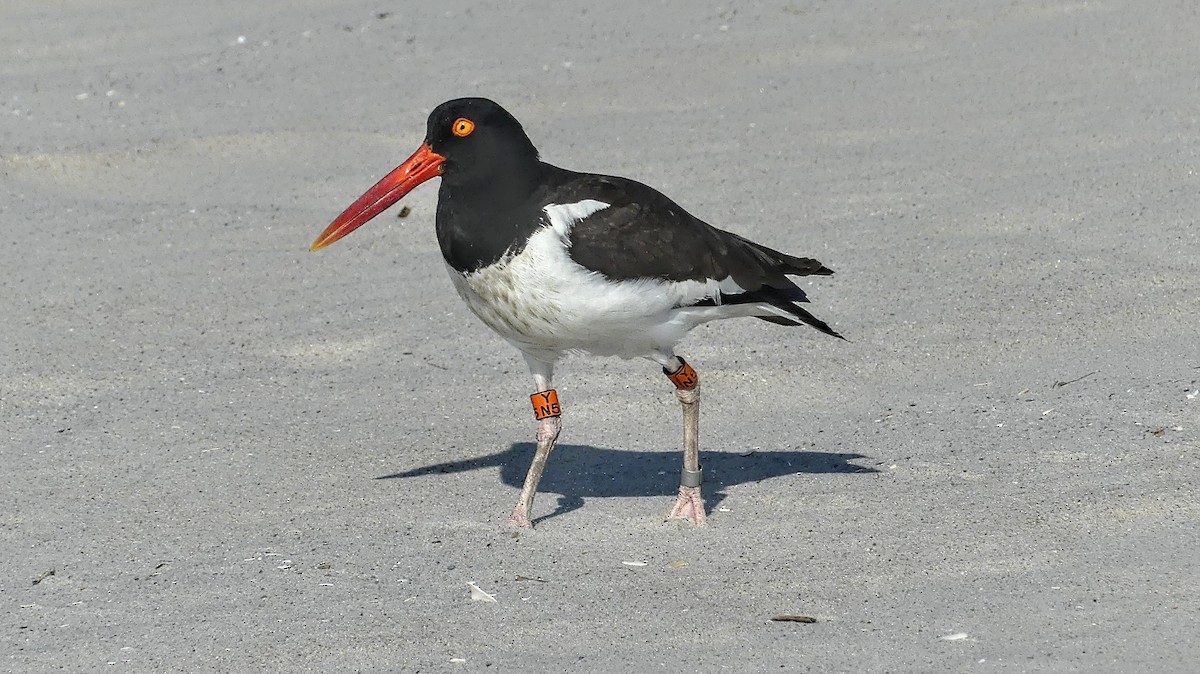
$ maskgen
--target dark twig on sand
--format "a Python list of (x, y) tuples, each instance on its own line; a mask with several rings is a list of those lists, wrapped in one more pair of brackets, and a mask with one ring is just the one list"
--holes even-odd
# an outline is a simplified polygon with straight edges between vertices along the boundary
[(1061, 387), (1080, 381), (1097, 373), (1099, 371), (1094, 371), (1073, 379), (1065, 381), (1056, 381), (1052, 386), (1052, 388), (1056, 388)]
[(810, 616), (800, 615), (783, 615), (770, 618), (772, 622), (786, 622), (809, 623), (813, 623), (817, 622), (816, 618)]

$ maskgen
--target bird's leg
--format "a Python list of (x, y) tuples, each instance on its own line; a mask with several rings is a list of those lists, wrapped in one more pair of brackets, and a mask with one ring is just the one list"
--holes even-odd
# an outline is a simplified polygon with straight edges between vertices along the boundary
[(537, 444), (535, 454), (528, 472), (517, 504), (508, 520), (509, 525), (521, 528), (533, 528), (529, 518), (539, 482), (561, 429), (561, 412), (556, 391), (551, 386), (552, 365), (525, 358), (534, 374), (536, 392), (530, 397), (536, 417), (540, 422), (536, 436)]
[(676, 386), (675, 394), (682, 406), (684, 425), (684, 454), (680, 488), (677, 502), (669, 514), (667, 519), (686, 519), (698, 526), (703, 526), (706, 522), (706, 513), (701, 488), (703, 473), (699, 461), (699, 414), (700, 396), (698, 376), (694, 369), (681, 358), (674, 356), (674, 369), (664, 366), (663, 371)]

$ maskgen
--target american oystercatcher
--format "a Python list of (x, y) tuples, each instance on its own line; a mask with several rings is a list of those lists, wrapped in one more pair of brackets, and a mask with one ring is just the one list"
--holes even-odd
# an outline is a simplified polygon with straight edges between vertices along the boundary
[(581, 351), (604, 356), (643, 357), (658, 363), (675, 386), (684, 416), (684, 457), (678, 498), (668, 517), (706, 523), (698, 445), (699, 380), (694, 368), (674, 352), (676, 344), (694, 327), (719, 318), (755, 317), (784, 326), (807, 324), (830, 336), (842, 336), (801, 306), (808, 297), (788, 276), (827, 275), (834, 273), (815, 259), (793, 257), (706, 224), (651, 187), (626, 178), (572, 172), (540, 161), (539, 154), (518, 121), (497, 103), (483, 98), (461, 98), (441, 104), (428, 117), (426, 139), (417, 151), (344, 210), (312, 244), (313, 251), (326, 247), (378, 215), (418, 185), (437, 176), (442, 177), (434, 229), (454, 287), (474, 314), (522, 352), (536, 385), (531, 400), (539, 424), (536, 451), (517, 504), (507, 522), (528, 528), (537, 486), (561, 428), (561, 410), (552, 381), (554, 365), (566, 352)]

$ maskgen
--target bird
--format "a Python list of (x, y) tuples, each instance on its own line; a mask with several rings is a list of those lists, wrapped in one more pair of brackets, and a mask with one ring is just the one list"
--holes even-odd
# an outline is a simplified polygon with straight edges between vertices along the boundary
[(831, 337), (845, 338), (802, 306), (809, 299), (790, 277), (831, 275), (833, 271), (817, 260), (786, 254), (703, 222), (654, 188), (628, 178), (572, 171), (545, 163), (519, 121), (498, 103), (482, 97), (452, 99), (437, 106), (428, 117), (424, 141), (416, 151), (339, 214), (310, 246), (313, 251), (327, 247), (385, 211), (420, 184), (440, 176), (434, 230), (447, 270), (458, 295), (481, 321), (521, 352), (534, 382), (530, 398), (537, 424), (535, 453), (508, 525), (518, 529), (531, 528), (537, 486), (561, 431), (563, 409), (553, 384), (554, 366), (568, 353), (648, 359), (660, 366), (673, 385), (683, 412), (683, 462), (677, 499), (664, 521), (681, 519), (702, 527), (708, 518), (702, 494), (703, 471), (699, 455), (699, 377), (694, 367), (675, 351), (678, 343), (696, 326), (719, 319), (754, 317), (783, 326), (809, 326)]

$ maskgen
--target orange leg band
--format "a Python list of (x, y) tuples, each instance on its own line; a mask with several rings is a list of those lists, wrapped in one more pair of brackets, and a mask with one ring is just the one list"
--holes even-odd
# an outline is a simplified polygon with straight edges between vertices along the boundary
[(546, 418), (561, 416), (561, 410), (556, 390), (550, 388), (549, 390), (532, 394), (530, 398), (534, 411), (536, 419), (540, 421)]
[(680, 360), (683, 364), (681, 368), (674, 373), (667, 373), (664, 368), (664, 373), (675, 385), (679, 390), (690, 390), (696, 388), (699, 382), (698, 375), (696, 372), (687, 362), (680, 358)]

